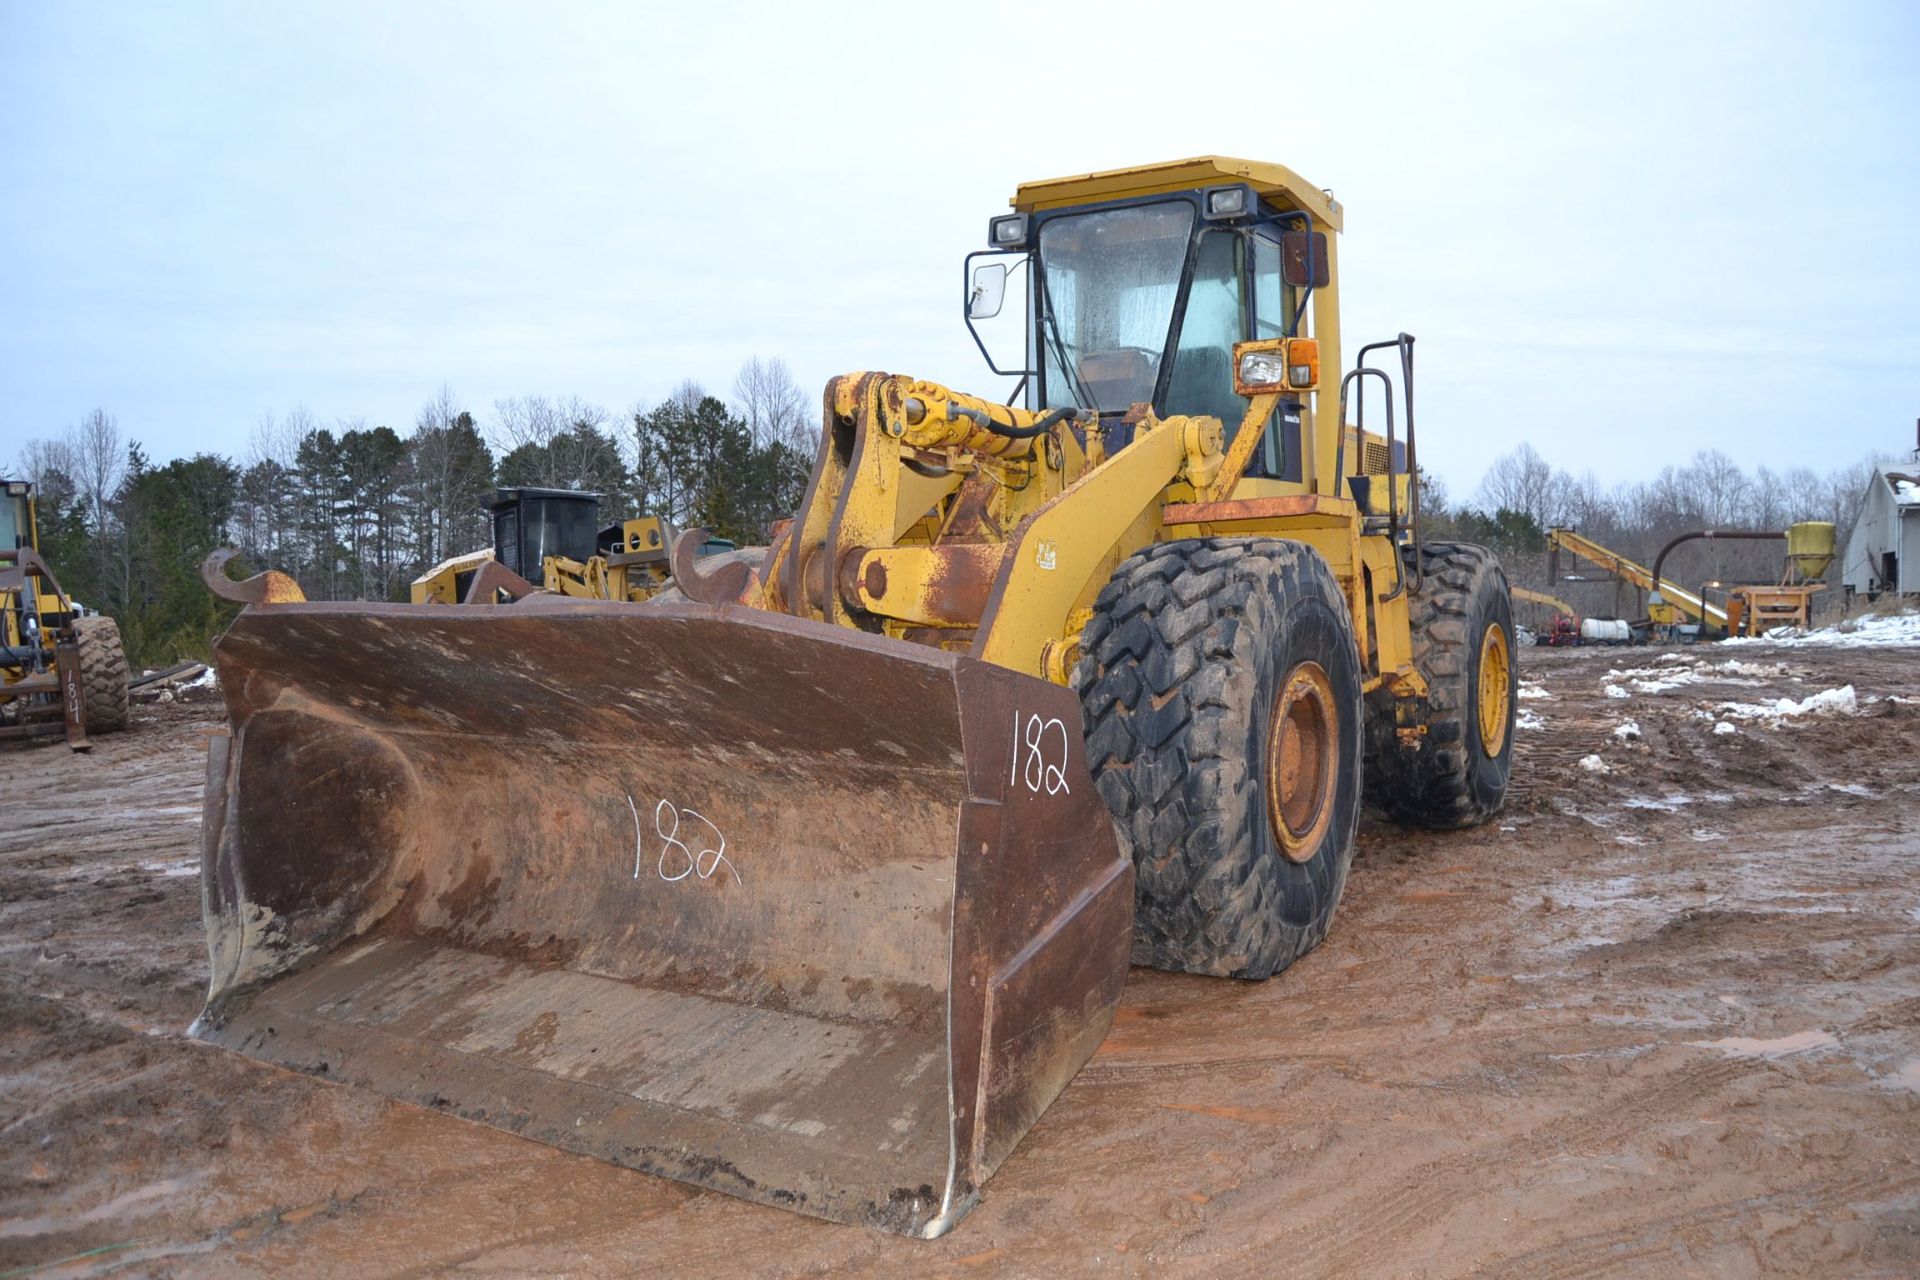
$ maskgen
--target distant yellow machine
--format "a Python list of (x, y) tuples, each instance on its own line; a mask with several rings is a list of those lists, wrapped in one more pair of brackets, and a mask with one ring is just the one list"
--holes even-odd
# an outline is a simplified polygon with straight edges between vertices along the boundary
[[(412, 582), (409, 595), (413, 604), (505, 603), (534, 590), (531, 572), (537, 568), (540, 588), (573, 598), (641, 602), (655, 597), (670, 583), (670, 553), (676, 531), (662, 517), (641, 516), (602, 528), (598, 524), (599, 494), (522, 486), (498, 489), (490, 506), (495, 546), (445, 560)], [(731, 541), (707, 538), (699, 554), (734, 549)]]
[(117, 624), (112, 618), (87, 613), (63, 591), (52, 569), (39, 553), (36, 501), (30, 481), (0, 479), (0, 707), (8, 717), (0, 722), (0, 739), (64, 734), (74, 750), (86, 750), (88, 736), (124, 729), (129, 713), (128, 669)]

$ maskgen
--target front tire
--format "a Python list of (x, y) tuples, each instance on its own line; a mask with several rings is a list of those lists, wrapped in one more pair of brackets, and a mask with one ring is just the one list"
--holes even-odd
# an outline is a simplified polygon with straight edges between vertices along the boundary
[(1157, 544), (1123, 562), (1096, 601), (1073, 680), (1082, 697), (1089, 763), (1137, 868), (1133, 962), (1171, 970), (1256, 979), (1276, 974), (1323, 940), (1347, 878), (1361, 795), (1361, 671), (1347, 604), (1325, 560), (1304, 544), (1274, 538), (1212, 538)]
[[(1469, 544), (1430, 543), (1422, 547), (1422, 587), (1409, 603), (1413, 664), (1428, 686), (1427, 695), (1403, 701), (1384, 687), (1368, 696), (1367, 803), (1394, 823), (1418, 828), (1458, 829), (1483, 823), (1501, 810), (1510, 774), (1517, 698), (1517, 677), (1509, 585), (1496, 557), (1487, 549)], [(1403, 548), (1403, 559), (1411, 561), (1412, 548)]]

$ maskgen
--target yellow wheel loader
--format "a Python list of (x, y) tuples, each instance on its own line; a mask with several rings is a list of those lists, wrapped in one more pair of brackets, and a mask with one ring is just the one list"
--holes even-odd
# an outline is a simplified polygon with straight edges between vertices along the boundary
[(63, 591), (50, 565), (39, 554), (36, 503), (30, 481), (0, 479), (0, 739), (63, 735), (72, 749), (86, 750), (89, 735), (118, 731), (126, 726), (130, 704), (128, 669), (117, 625), (112, 618), (87, 613)]
[[(697, 561), (698, 530), (674, 542), (671, 589), (642, 605), (528, 590), (501, 608), (286, 603), (284, 580), (208, 581), (247, 607), (215, 648), (232, 729), (210, 752), (204, 877), (213, 977), (197, 1035), (257, 1057), (433, 1106), (540, 1140), (788, 1209), (924, 1237), (943, 1233), (1107, 1033), (1130, 962), (1249, 979), (1275, 974), (1324, 937), (1340, 898), (1363, 800), (1405, 823), (1449, 828), (1483, 820), (1501, 806), (1512, 749), (1515, 669), (1506, 578), (1482, 549), (1420, 541), (1408, 336), (1364, 346), (1343, 377), (1335, 241), (1343, 211), (1329, 195), (1281, 166), (1209, 157), (1023, 185), (964, 269), (968, 324), (987, 324), (1017, 281), (1026, 357), (989, 365), (1023, 379), (1019, 407), (885, 372), (850, 373), (827, 384), (820, 446), (802, 506), (762, 553)], [(1365, 429), (1369, 385), (1386, 432)]]
[[(497, 489), (489, 508), (494, 528), (494, 547), (444, 560), (411, 582), (410, 599), (413, 604), (507, 603), (535, 589), (525, 575), (537, 570), (544, 590), (578, 598), (642, 602), (659, 594), (668, 585), (670, 548), (676, 534), (661, 517), (641, 516), (603, 527), (598, 526), (599, 495), (575, 490), (513, 487)], [(698, 549), (698, 555), (722, 553), (735, 549), (729, 540), (708, 538)]]

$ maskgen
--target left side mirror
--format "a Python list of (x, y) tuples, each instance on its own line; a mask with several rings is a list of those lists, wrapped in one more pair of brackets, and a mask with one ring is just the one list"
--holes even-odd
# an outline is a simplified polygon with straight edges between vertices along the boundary
[(1321, 288), (1329, 285), (1330, 279), (1326, 234), (1322, 232), (1288, 231), (1282, 236), (1282, 268), (1284, 281), (1288, 286)]
[(973, 272), (971, 289), (967, 305), (967, 315), (971, 320), (989, 319), (999, 314), (1003, 304), (1008, 271), (1005, 262), (980, 263)]

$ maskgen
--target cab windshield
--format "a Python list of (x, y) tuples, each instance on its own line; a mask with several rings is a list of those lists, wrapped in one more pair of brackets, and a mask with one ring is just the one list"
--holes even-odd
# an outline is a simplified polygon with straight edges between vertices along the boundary
[(5, 496), (4, 492), (0, 492), (0, 550), (12, 551), (18, 547), (28, 545), (29, 531), (25, 498), (14, 498)]
[(1178, 201), (1050, 218), (1039, 229), (1039, 252), (1045, 296), (1039, 335), (1047, 408), (1071, 407), (1115, 414), (1153, 400), (1186, 258), (1195, 211), (1190, 202)]

